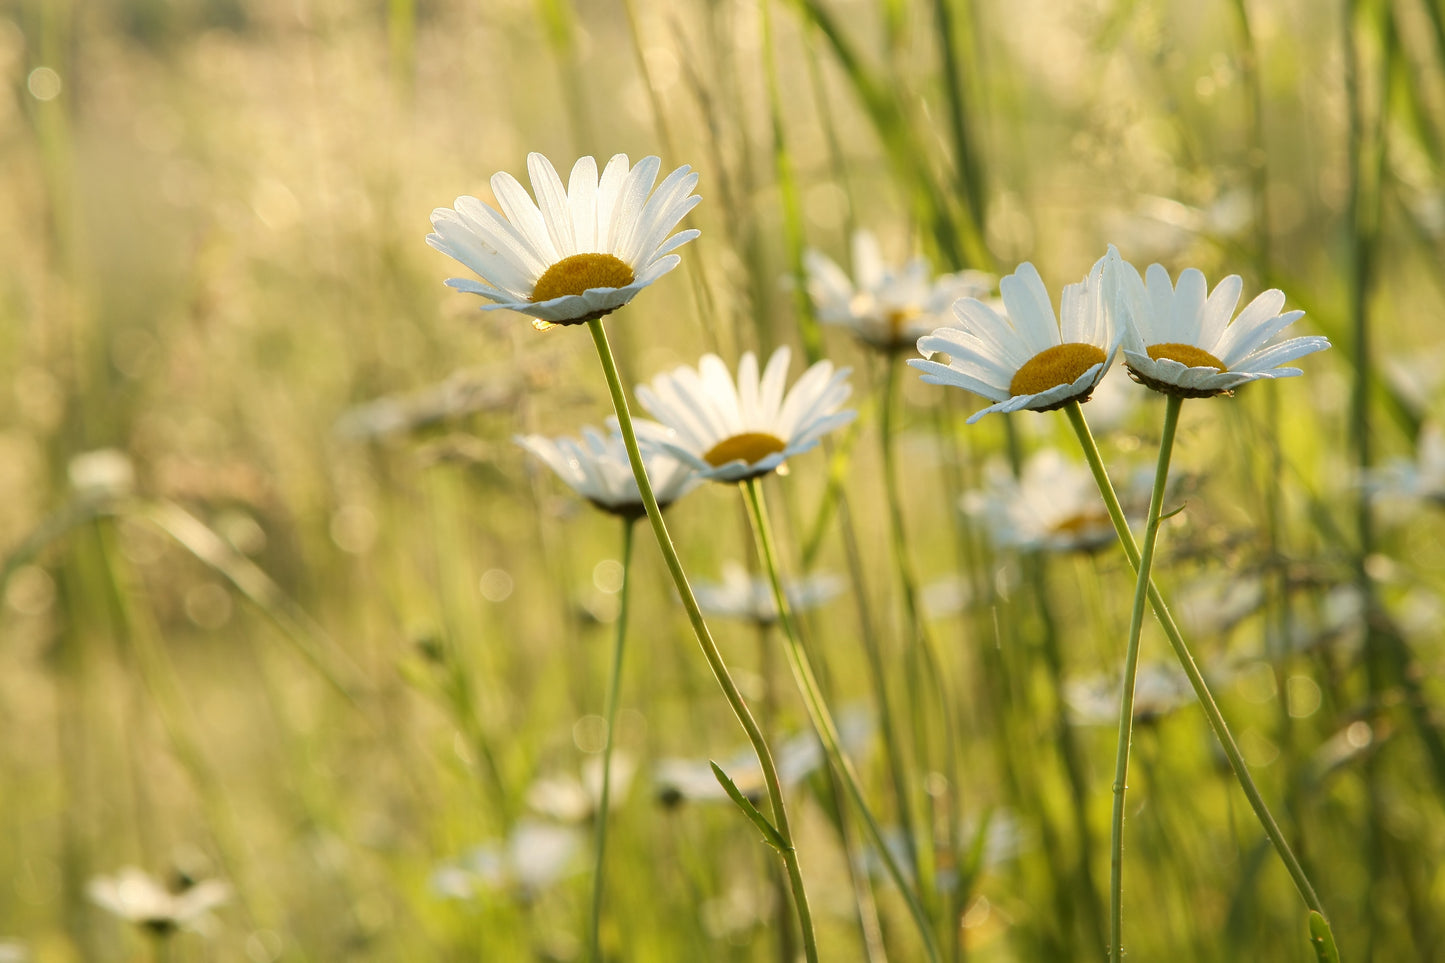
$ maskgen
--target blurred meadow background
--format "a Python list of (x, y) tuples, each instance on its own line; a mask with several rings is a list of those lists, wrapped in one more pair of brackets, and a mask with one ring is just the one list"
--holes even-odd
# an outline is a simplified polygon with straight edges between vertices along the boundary
[[(1445, 450), (1433, 425), (1444, 403), (1445, 15), (1438, 0), (1237, 0), (1185, 5), (1152, 0), (12, 0), (0, 7), (0, 370), (0, 552), (0, 960), (585, 960), (596, 774), (621, 569), (619, 523), (592, 510), (513, 443), (515, 433), (571, 434), (611, 413), (590, 343), (576, 328), (544, 331), (441, 286), (457, 267), (423, 243), (429, 213), (543, 151), (564, 171), (577, 155), (654, 154), (702, 172), (682, 267), (607, 321), (627, 385), (713, 350), (726, 360), (779, 345), (852, 367), (857, 424), (767, 483), (789, 573), (830, 575), (841, 589), (802, 616), (876, 813), (894, 827), (902, 816), (876, 724), (880, 690), (903, 715), (904, 783), (936, 879), (925, 888), (948, 960), (1102, 960), (1116, 687), (1134, 578), (1116, 544), (1012, 546), (994, 537), (1010, 472), (1039, 458), (1079, 461), (1063, 415), (1026, 412), (963, 426), (978, 399), (900, 375), (891, 500), (878, 440), (890, 361), (815, 320), (798, 275), (806, 246), (846, 264), (853, 230), (874, 230), (887, 260), (1003, 274), (1030, 259), (1056, 294), (1114, 243), (1131, 262), (1244, 276), (1245, 297), (1278, 286), (1335, 349), (1304, 360), (1305, 375), (1185, 406), (1156, 570), (1266, 796), (1321, 893), (1346, 961), (1445, 959), (1445, 735), (1442, 730)], [(799, 947), (774, 857), (713, 783), (705, 759), (753, 782), (745, 740), (700, 656), (646, 528), (639, 528), (601, 936), (608, 960), (792, 960)], [(1131, 774), (1123, 898), (1133, 959), (1311, 961), (1304, 908), (1236, 787), (1151, 618)], [(746, 617), (711, 619), (719, 644), (790, 768), (789, 800), (824, 960), (923, 959), (905, 908), (820, 765), (772, 627)], [(669, 524), (695, 583), (757, 566), (742, 505), (725, 486), (708, 486), (676, 505)], [(168, 881), (223, 880), (231, 896), (171, 938), (108, 914), (94, 884), (130, 865)], [(1152, 466), (1163, 402), (1115, 371), (1086, 409), (1117, 482)], [(909, 635), (927, 635), (938, 671), (917, 672)], [(1075, 533), (1099, 512), (1090, 499), (1054, 533)]]

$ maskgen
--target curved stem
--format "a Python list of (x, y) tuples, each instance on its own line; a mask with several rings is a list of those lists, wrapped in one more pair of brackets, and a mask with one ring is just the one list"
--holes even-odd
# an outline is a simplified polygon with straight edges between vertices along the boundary
[(604, 863), (610, 806), (612, 770), (611, 764), (615, 738), (615, 724), (619, 700), (621, 673), (629, 610), (629, 591), (631, 583), (631, 564), (634, 539), (634, 520), (627, 518), (623, 520), (622, 549), (622, 580), (619, 592), (619, 605), (606, 704), (606, 737), (602, 758), (602, 780), (596, 816), (596, 846), (591, 915), (590, 940), (593, 963), (602, 963), (600, 939), (600, 924), (603, 893)]
[[(1322, 916), (1327, 916), (1313, 887), (1264, 801), (1250, 774), (1239, 749), (1161, 594), (1150, 579), (1148, 583), (1148, 598), (1226, 756), (1238, 783), (1306, 904)], [(1141, 562), (1140, 550), (1131, 533), (1079, 404), (1076, 400), (1065, 407), (1105, 503), (1120, 542), (1132, 567), (1137, 571)]]
[(1154, 553), (1174, 440), (1183, 399), (1170, 395), (1167, 400), (1157, 465), (1148, 511), (1144, 540), (1136, 581), (1124, 667), (1113, 787), (1113, 805), (1111, 831), (1110, 911), (1110, 958), (1117, 963), (1123, 960), (1122, 927), (1122, 875), (1124, 808), (1132, 733), (1133, 709), (1140, 640)]
[(829, 762), (840, 775), (863, 821), (870, 839), (891, 878), (905, 900), (923, 939), (928, 958), (933, 963), (940, 963), (940, 952), (928, 916), (886, 841), (866, 802), (856, 770), (843, 752), (836, 725), (827, 706), (808, 657), (800, 641), (783, 587), (777, 558), (759, 481), (755, 477), (744, 482), (742, 488), (748, 504), (757, 539), (759, 553), (767, 570), (785, 641), (785, 652), (809, 715)]
[(625, 395), (601, 320), (591, 320), (588, 324), (604, 373), (629, 459), (654, 535), (699, 644), (718, 684), (739, 722), (743, 727), (758, 758), (770, 800), (776, 830), (786, 845), (778, 850), (787, 870), (808, 963), (817, 963), (818, 958), (810, 911), (783, 798), (781, 785), (770, 748), (728, 669), (708, 629), (664, 522), (642, 460)]

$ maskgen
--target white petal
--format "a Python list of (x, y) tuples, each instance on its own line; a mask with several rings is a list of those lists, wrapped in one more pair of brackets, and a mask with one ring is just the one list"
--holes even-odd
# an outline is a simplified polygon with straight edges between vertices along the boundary
[(554, 167), (544, 155), (534, 152), (528, 155), (528, 167), (534, 194), (548, 231), (559, 256), (559, 260), (579, 252), (575, 240), (566, 192)]
[(577, 160), (569, 176), (567, 198), (576, 249), (580, 252), (594, 252), (598, 250), (596, 239), (597, 233), (597, 212), (598, 178), (595, 159), (585, 155)]

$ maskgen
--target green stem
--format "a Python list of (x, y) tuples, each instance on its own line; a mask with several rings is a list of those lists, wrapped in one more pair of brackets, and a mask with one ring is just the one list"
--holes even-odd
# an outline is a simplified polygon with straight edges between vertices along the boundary
[(587, 322), (602, 366), (629, 459), (654, 535), (687, 614), (695, 635), (713, 674), (757, 755), (769, 796), (775, 827), (787, 845), (779, 851), (788, 873), (808, 963), (817, 963), (818, 958), (810, 911), (774, 759), (765, 738), (731, 675), (708, 629), (664, 522), (642, 460), (628, 406), (603, 324), (600, 319)]
[(800, 641), (783, 587), (773, 540), (759, 481), (755, 477), (743, 483), (743, 490), (755, 529), (759, 553), (767, 570), (785, 641), (785, 652), (809, 715), (829, 762), (840, 775), (863, 821), (870, 839), (891, 878), (905, 900), (918, 928), (931, 963), (940, 963), (940, 952), (929, 919), (916, 893), (887, 845), (880, 829), (866, 802), (856, 770), (843, 752), (835, 723), (823, 697), (809, 659)]
[(1141, 558), (1139, 562), (1125, 660), (1116, 752), (1111, 833), (1110, 909), (1110, 958), (1118, 963), (1123, 960), (1122, 925), (1122, 875), (1124, 808), (1132, 733), (1133, 709), (1140, 640), (1154, 553), (1175, 435), (1183, 398), (1171, 395), (1167, 402), (1155, 476), (1149, 506)]
[[(1317, 894), (1254, 783), (1238, 747), (1160, 592), (1150, 578), (1148, 585), (1149, 600), (1228, 760), (1236, 779), (1304, 901), (1312, 909), (1326, 917)], [(1075, 431), (1105, 503), (1120, 542), (1131, 565), (1137, 572), (1141, 563), (1140, 550), (1131, 532), (1079, 404), (1076, 400), (1066, 406), (1065, 410)]]
[(623, 657), (628, 619), (632, 553), (634, 542), (634, 519), (626, 517), (623, 521), (622, 554), (622, 580), (619, 592), (619, 605), (606, 706), (606, 736), (602, 759), (602, 782), (596, 817), (596, 851), (592, 900), (590, 941), (593, 963), (602, 963), (600, 939), (600, 924), (603, 893), (604, 861), (609, 817), (612, 773), (611, 768)]

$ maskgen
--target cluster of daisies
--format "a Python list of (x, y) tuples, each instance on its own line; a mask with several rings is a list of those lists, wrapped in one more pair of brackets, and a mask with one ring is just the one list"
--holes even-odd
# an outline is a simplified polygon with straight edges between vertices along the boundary
[[(921, 357), (908, 359), (926, 382), (963, 388), (990, 402), (970, 417), (970, 424), (990, 412), (1045, 411), (1088, 400), (1121, 351), (1133, 380), (1161, 392), (1193, 398), (1225, 394), (1250, 381), (1300, 375), (1290, 362), (1330, 345), (1322, 336), (1277, 339), (1303, 312), (1282, 310), (1285, 298), (1278, 289), (1261, 293), (1235, 317), (1243, 282), (1231, 275), (1209, 290), (1202, 272), (1186, 269), (1175, 283), (1158, 263), (1141, 274), (1111, 247), (1082, 281), (1064, 287), (1058, 313), (1038, 271), (1027, 261), (998, 283), (999, 298), (990, 298), (990, 278), (973, 271), (935, 277), (921, 258), (895, 269), (885, 264), (875, 238), (862, 232), (854, 239), (851, 274), (815, 250), (807, 253), (808, 288), (821, 321), (846, 327), (871, 348), (893, 353), (915, 345)], [(699, 232), (674, 230), (696, 203), (697, 174), (683, 165), (653, 188), (661, 168), (656, 156), (631, 165), (626, 155), (614, 155), (600, 173), (592, 157), (578, 159), (565, 186), (548, 159), (534, 152), (528, 161), (535, 202), (511, 175), (498, 172), (490, 183), (501, 211), (471, 196), (433, 212), (429, 244), (472, 269), (481, 280), (453, 278), (447, 284), (490, 300), (487, 309), (507, 308), (529, 315), (539, 327), (594, 321), (616, 310), (681, 263), (675, 251)], [(818, 360), (789, 388), (789, 350), (784, 346), (761, 367), (753, 353), (744, 354), (735, 373), (715, 354), (661, 374), (635, 391), (638, 402), (656, 420), (638, 422), (637, 433), (660, 507), (674, 502), (704, 480), (738, 482), (768, 474), (850, 420), (848, 371)], [(588, 427), (580, 439), (527, 436), (517, 440), (592, 504), (617, 516), (640, 517), (643, 503), (615, 424), (610, 434)]]

